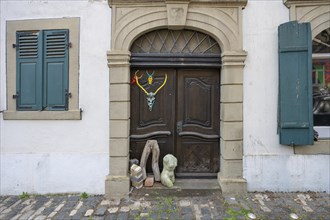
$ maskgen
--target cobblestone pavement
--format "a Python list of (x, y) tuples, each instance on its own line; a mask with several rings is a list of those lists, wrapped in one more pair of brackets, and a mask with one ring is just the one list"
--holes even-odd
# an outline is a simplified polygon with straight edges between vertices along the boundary
[(88, 195), (87, 199), (80, 195), (32, 195), (10, 196), (0, 196), (0, 220), (15, 219), (20, 219), (25, 220), (34, 219), (38, 220), (49, 219), (84, 219), (88, 220), (119, 219), (134, 219), (138, 220), (155, 219), (181, 219), (185, 220), (196, 219), (225, 219), (229, 220), (238, 219), (330, 219), (330, 195), (325, 193), (317, 193), (313, 192), (305, 193), (274, 193), (270, 192), (254, 193), (232, 196), (223, 196), (219, 190), (152, 190), (143, 188), (139, 190), (133, 190), (128, 199), (124, 199), (120, 200), (116, 199), (110, 200), (105, 199), (103, 195)]

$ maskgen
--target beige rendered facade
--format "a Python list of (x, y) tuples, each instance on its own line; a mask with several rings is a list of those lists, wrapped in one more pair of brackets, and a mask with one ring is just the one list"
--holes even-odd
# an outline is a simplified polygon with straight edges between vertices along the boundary
[(217, 1), (213, 0), (205, 1), (190, 0), (172, 1), (123, 1), (115, 0), (109, 2), (112, 12), (112, 44), (111, 49), (108, 53), (108, 65), (110, 69), (110, 172), (106, 179), (105, 191), (107, 196), (112, 198), (128, 196), (130, 184), (128, 173), (130, 116), (130, 46), (139, 36), (150, 31), (163, 28), (175, 30), (186, 29), (196, 30), (212, 36), (218, 43), (222, 49), (221, 88), (220, 137), (221, 169), (218, 175), (218, 180), (223, 192), (228, 193), (233, 192), (238, 193), (246, 191), (246, 181), (243, 177), (243, 167), (242, 163), (243, 149), (243, 71), (246, 54), (242, 47), (242, 11), (248, 1)]
[[(130, 76), (134, 68), (141, 68), (135, 64), (138, 56), (152, 57), (147, 54), (137, 54), (132, 45), (138, 44), (140, 38), (152, 33), (170, 30), (174, 32), (195, 32), (212, 39), (212, 43), (221, 48), (212, 60), (212, 66), (219, 62), (212, 74), (218, 72), (220, 77), (216, 83), (220, 110), (216, 111), (218, 129), (216, 162), (219, 166), (212, 175), (216, 176), (223, 193), (251, 191), (293, 192), (320, 191), (330, 192), (330, 126), (314, 126), (323, 132), (321, 138), (312, 145), (293, 146), (281, 145), (277, 131), (278, 89), (279, 78), (278, 65), (278, 26), (289, 21), (311, 22), (312, 37), (325, 42), (330, 26), (330, 0), (274, 0), (270, 1), (250, 0), (122, 0), (40, 1), (22, 0), (18, 1), (0, 1), (1, 17), (0, 62), (0, 129), (1, 179), (0, 190), (2, 195), (20, 195), (23, 191), (31, 194), (72, 193), (105, 194), (113, 199), (127, 197), (130, 190), (128, 159), (137, 147), (131, 143), (133, 131), (130, 124), (135, 120), (135, 100), (131, 94)], [(70, 33), (69, 85), (71, 96), (68, 103), (68, 111), (20, 111), (16, 109), (16, 67), (15, 32), (43, 29), (68, 29)], [(176, 140), (178, 136), (174, 121), (171, 132), (176, 132), (172, 137)], [(148, 63), (144, 60), (138, 64), (143, 68), (149, 68)], [(155, 53), (158, 60), (165, 57)], [(152, 67), (158, 68), (158, 63), (154, 62)], [(189, 65), (182, 70), (193, 68)], [(178, 110), (173, 120), (178, 118)], [(180, 109), (177, 105), (171, 109)], [(201, 55), (201, 60), (207, 60)]]

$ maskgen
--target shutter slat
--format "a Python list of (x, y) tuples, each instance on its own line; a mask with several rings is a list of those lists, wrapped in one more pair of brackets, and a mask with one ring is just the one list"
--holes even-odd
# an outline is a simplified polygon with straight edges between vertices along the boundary
[(53, 31), (50, 33), (51, 32), (47, 32), (46, 37), (46, 58), (65, 58), (66, 54), (66, 47), (68, 39), (67, 38), (67, 33), (64, 31), (61, 32), (57, 31)]
[(313, 135), (313, 123), (312, 100), (312, 51), (311, 28), (309, 23), (302, 23), (300, 24), (295, 21), (289, 22), (280, 25), (278, 30), (279, 36), (279, 119), (279, 124), (280, 144), (287, 145), (306, 145), (313, 144), (314, 140)]
[(37, 58), (38, 54), (39, 32), (18, 32), (17, 35), (17, 46), (18, 44), (17, 51), (17, 57), (20, 58)]

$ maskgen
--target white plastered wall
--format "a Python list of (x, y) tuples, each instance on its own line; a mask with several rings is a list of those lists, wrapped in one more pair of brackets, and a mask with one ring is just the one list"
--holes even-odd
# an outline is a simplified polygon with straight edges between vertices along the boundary
[(282, 23), (290, 21), (289, 14), (289, 9), (284, 5), (282, 0), (263, 1), (257, 0), (249, 0), (247, 5), (243, 12), (243, 42), (244, 48), (248, 53), (243, 74), (244, 78), (244, 149), (243, 166), (244, 178), (246, 178), (249, 191), (261, 191), (265, 190), (278, 191), (304, 191), (308, 190), (317, 191), (330, 191), (330, 159), (329, 155), (300, 155), (294, 153), (294, 148), (287, 146), (280, 145), (277, 130), (277, 106), (278, 84), (278, 55), (277, 50), (278, 44), (277, 27)]
[(22, 0), (18, 1), (0, 1), (1, 18), (0, 29), (1, 36), (0, 47), (0, 110), (6, 110), (6, 67), (5, 46), (6, 20), (43, 19), (70, 17), (80, 18), (79, 78), (79, 106), (83, 109), (82, 120), (4, 120), (0, 113), (0, 150), (1, 154), (0, 163), (1, 174), (0, 181), (0, 194), (20, 194), (24, 191), (30, 193), (56, 193), (73, 192), (104, 193), (104, 178), (109, 172), (109, 86), (109, 77), (106, 53), (110, 46), (111, 11), (106, 0), (83, 0), (77, 1), (47, 0)]

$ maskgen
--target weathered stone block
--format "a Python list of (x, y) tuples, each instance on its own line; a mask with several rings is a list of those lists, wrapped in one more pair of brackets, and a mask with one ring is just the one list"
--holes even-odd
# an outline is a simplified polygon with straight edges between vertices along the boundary
[(130, 101), (130, 84), (126, 83), (127, 84), (111, 84), (110, 87), (110, 101)]
[(110, 156), (113, 157), (124, 157), (128, 156), (129, 148), (129, 139), (127, 138), (121, 138), (119, 139), (110, 139)]
[(105, 195), (107, 199), (126, 198), (128, 198), (128, 194), (130, 189), (130, 181), (128, 176), (112, 176), (110, 175), (106, 177), (105, 184)]
[(221, 173), (218, 173), (218, 181), (223, 195), (239, 195), (247, 193), (247, 181), (243, 178), (229, 178), (223, 177)]
[(126, 119), (126, 120), (130, 118), (130, 102), (129, 102), (123, 101), (125, 102), (110, 102), (110, 119)]
[(243, 102), (243, 85), (222, 85), (221, 88), (221, 102), (235, 103), (236, 102)]
[(222, 85), (243, 84), (243, 66), (223, 66), (223, 67), (221, 70), (221, 83)]
[(230, 178), (241, 178), (243, 175), (243, 168), (242, 159), (238, 160), (227, 160), (222, 157), (220, 159), (221, 174), (223, 177)]
[(228, 159), (242, 159), (243, 155), (243, 141), (224, 141), (222, 138), (220, 141), (220, 145), (221, 153), (222, 157), (227, 160)]
[(241, 103), (222, 103), (220, 109), (220, 119), (223, 121), (231, 122), (232, 121), (243, 121), (243, 104)]
[(222, 139), (226, 141), (233, 140), (231, 141), (238, 140), (242, 140), (243, 138), (243, 123), (241, 122), (225, 122), (221, 121), (220, 124), (220, 134)]
[(130, 121), (128, 120), (110, 120), (110, 138), (128, 138), (129, 136), (129, 125)]
[(110, 157), (110, 175), (115, 176), (127, 176), (128, 174), (128, 157)]
[(110, 84), (125, 84), (130, 83), (130, 68), (128, 67), (112, 67), (110, 71)]

